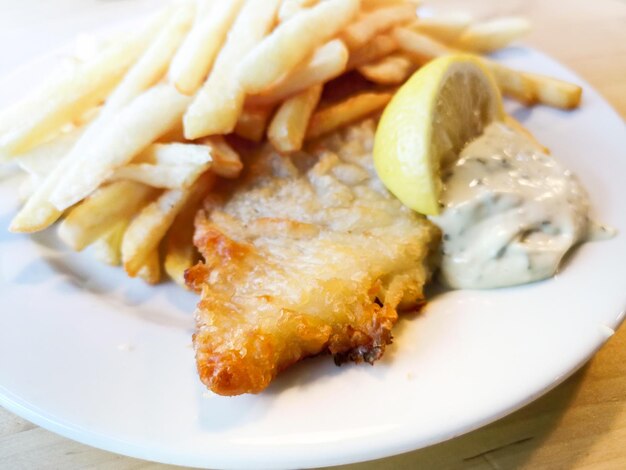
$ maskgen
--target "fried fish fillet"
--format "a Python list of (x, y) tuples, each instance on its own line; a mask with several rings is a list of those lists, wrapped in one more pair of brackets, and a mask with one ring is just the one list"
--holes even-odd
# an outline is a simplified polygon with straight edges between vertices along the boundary
[(424, 300), (423, 287), (430, 275), (440, 236), (438, 229), (424, 218), (412, 212), (387, 192), (374, 172), (371, 153), (375, 123), (367, 121), (320, 142), (313, 150), (287, 158), (265, 149), (248, 163), (247, 176), (209, 197), (196, 220), (195, 243), (205, 260), (186, 272), (188, 285), (202, 294), (196, 313), (197, 329), (193, 339), (201, 382), (217, 394), (230, 395), (261, 392), (280, 371), (306, 357), (330, 351), (338, 364), (347, 360), (372, 362), (381, 357), (392, 338), (391, 330), (398, 317), (397, 310), (418, 307)]

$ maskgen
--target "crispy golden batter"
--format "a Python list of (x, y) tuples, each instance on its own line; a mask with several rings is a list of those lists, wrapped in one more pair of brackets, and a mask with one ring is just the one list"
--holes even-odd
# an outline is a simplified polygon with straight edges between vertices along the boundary
[(301, 153), (289, 158), (265, 150), (247, 163), (248, 171), (243, 180), (209, 198), (196, 220), (195, 242), (206, 261), (187, 271), (186, 278), (189, 285), (203, 294), (197, 309), (197, 329), (194, 339), (198, 369), (202, 381), (214, 392), (224, 395), (261, 392), (278, 373), (303, 358), (329, 351), (338, 363), (349, 360), (372, 362), (381, 357), (387, 344), (391, 343), (391, 329), (397, 320), (397, 309), (416, 308), (423, 300), (423, 286), (429, 277), (439, 232), (431, 223), (407, 209), (386, 191), (375, 175), (371, 155), (374, 123), (369, 121), (320, 142), (309, 154)]

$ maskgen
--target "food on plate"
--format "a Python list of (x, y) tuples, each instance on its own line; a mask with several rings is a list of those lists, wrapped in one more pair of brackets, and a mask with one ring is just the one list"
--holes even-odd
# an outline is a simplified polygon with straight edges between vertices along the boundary
[(243, 4), (244, 0), (231, 0), (223, 2), (217, 2), (210, 0), (203, 0), (198, 4), (205, 10), (198, 13), (195, 23), (189, 33), (171, 61), (168, 74), (171, 81), (181, 93), (191, 95), (201, 86), (224, 42), (228, 32)]
[(587, 239), (594, 231), (589, 216), (589, 202), (585, 191), (574, 175), (559, 164), (535, 139), (504, 115), (501, 99), (495, 82), (481, 60), (468, 55), (448, 55), (432, 61), (412, 77), (396, 94), (384, 112), (377, 130), (374, 151), (376, 169), (386, 187), (408, 206), (430, 217), (444, 232), (440, 276), (445, 284), (454, 288), (491, 288), (527, 283), (554, 275), (567, 252), (576, 244)]
[(196, 199), (195, 193), (203, 193), (208, 190), (213, 183), (215, 177), (210, 171), (200, 176), (189, 188), (173, 189), (164, 191), (153, 201), (141, 209), (128, 226), (124, 234), (121, 247), (122, 261), (125, 269), (129, 276), (134, 277), (139, 271), (152, 251), (157, 251), (160, 243), (177, 216), (190, 200)]
[(443, 170), (442, 210), (440, 214), (430, 219), (444, 231), (443, 254), (440, 270), (443, 281), (453, 288), (491, 288), (525, 283), (546, 278), (555, 274), (564, 256), (576, 244), (587, 239), (590, 233), (589, 204), (586, 192), (576, 177), (540, 147), (526, 137), (502, 122), (494, 122), (487, 126), (482, 135), (471, 141), (458, 155), (458, 160)]
[(247, 97), (246, 102), (252, 104), (274, 104), (279, 102), (311, 87), (325, 83), (338, 76), (345, 71), (349, 55), (348, 50), (342, 40), (334, 39), (319, 47), (311, 57), (284, 76), (269, 88), (258, 94), (253, 94)]
[(370, 120), (331, 136), (292, 158), (286, 158), (267, 146), (250, 160), (242, 177), (211, 192), (197, 220), (195, 243), (205, 259), (186, 273), (188, 284), (202, 295), (196, 314), (197, 328), (194, 339), (198, 369), (202, 381), (214, 392), (225, 395), (261, 392), (281, 370), (304, 358), (329, 351), (338, 363), (350, 360), (372, 362), (382, 356), (398, 317), (398, 310), (415, 309), (424, 301), (423, 287), (431, 273), (440, 237), (438, 229), (423, 217), (416, 214), (387, 192), (376, 175), (370, 155), (375, 123)]
[(413, 76), (395, 95), (383, 114), (377, 132), (374, 155), (377, 172), (389, 190), (405, 204), (420, 213), (431, 215), (438, 213), (441, 188), (439, 168), (455, 160), (465, 144), (482, 133), (485, 127), (494, 120), (501, 119), (504, 114), (497, 87), (489, 73), (485, 73), (479, 60), (469, 56), (450, 55), (430, 63)]
[(515, 17), (502, 17), (491, 20), (468, 25), (454, 41), (454, 43), (459, 49), (480, 53), (489, 53), (502, 48), (527, 34), (530, 30), (530, 23), (525, 18)]
[(359, 7), (359, 0), (327, 0), (301, 12), (285, 22), (280, 24), (249, 53), (241, 62), (237, 71), (237, 76), (243, 89), (248, 94), (260, 93), (269, 88), (296, 67), (319, 47), (337, 35), (357, 14)]
[[(546, 104), (567, 110), (580, 105), (581, 88), (572, 83), (511, 69), (479, 54), (506, 46), (529, 30), (525, 19), (509, 18), (477, 22), (466, 15), (426, 16), (414, 0), (182, 0), (153, 15), (147, 25), (102, 44), (91, 56), (76, 56), (32, 96), (0, 114), (0, 161), (14, 161), (28, 175), (17, 196), (26, 200), (10, 224), (10, 231), (28, 233), (43, 230), (58, 222), (59, 238), (76, 251), (92, 246), (95, 257), (153, 285), (164, 275), (201, 293), (194, 344), (201, 378), (210, 389), (225, 395), (263, 391), (278, 372), (305, 357), (330, 351), (337, 360), (374, 361), (383, 354), (399, 311), (417, 308), (424, 300), (423, 289), (439, 259), (440, 232), (433, 221), (451, 233), (462, 224), (445, 210), (438, 216), (440, 202), (456, 207), (452, 183), (472, 173), (475, 158), (467, 153), (505, 139), (521, 149), (531, 149), (535, 157), (561, 177), (565, 175), (518, 123), (505, 118), (499, 96), (501, 92), (526, 104)], [(442, 275), (450, 285), (480, 286), (453, 251), (465, 245), (465, 238), (445, 234)], [(560, 228), (563, 251), (583, 233), (585, 220), (574, 212), (533, 233), (518, 233), (534, 243)], [(373, 135), (381, 112), (389, 104), (381, 122), (372, 159)], [(571, 177), (563, 194), (571, 195), (580, 189)], [(494, 172), (500, 182), (513, 185), (506, 174)], [(492, 259), (468, 259), (473, 268)], [(473, 187), (465, 193), (479, 199), (483, 194)], [(456, 175), (443, 181), (454, 164)], [(495, 193), (484, 184), (485, 198)]]
[(279, 108), (273, 118), (268, 131), (268, 139), (272, 144), (276, 150), (286, 153), (297, 150), (302, 148), (311, 117), (321, 97), (322, 89), (322, 85), (316, 85), (287, 99)]
[(346, 125), (355, 122), (383, 109), (393, 96), (391, 92), (365, 92), (357, 94), (337, 103), (321, 108), (311, 116), (306, 135), (307, 139), (313, 139), (329, 133)]
[(238, 78), (238, 68), (240, 61), (259, 44), (272, 28), (280, 0), (247, 0), (242, 8), (228, 33), (226, 41), (218, 54), (205, 82), (195, 95), (193, 101), (186, 111), (184, 117), (184, 135), (188, 140), (216, 134), (226, 134), (233, 131), (244, 105), (245, 92)]
[[(492, 72), (500, 89), (504, 95), (514, 98), (528, 105), (543, 103), (557, 108), (568, 109), (576, 108), (580, 102), (582, 89), (577, 85), (542, 75), (518, 71), (505, 66), (487, 58), (480, 58), (483, 62)], [(435, 58), (460, 52), (459, 50), (449, 46), (430, 37), (405, 27), (400, 27), (393, 30), (394, 37), (400, 48), (414, 57), (416, 61), (423, 64)]]
[(384, 85), (397, 85), (405, 82), (408, 77), (414, 72), (417, 67), (413, 61), (405, 54), (399, 53), (394, 53), (378, 61), (364, 65), (358, 68), (359, 73), (372, 82)]

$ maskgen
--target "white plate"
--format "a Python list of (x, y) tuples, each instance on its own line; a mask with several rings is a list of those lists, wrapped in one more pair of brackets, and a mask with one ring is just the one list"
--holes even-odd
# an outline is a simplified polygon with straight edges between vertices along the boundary
[[(584, 84), (585, 90), (581, 110), (568, 113), (542, 107), (525, 109), (513, 104), (509, 107), (566, 165), (578, 174), (589, 191), (597, 218), (621, 231), (613, 240), (581, 246), (556, 278), (526, 286), (489, 291), (458, 291), (435, 296), (422, 314), (403, 318), (395, 330), (395, 342), (375, 367), (348, 365), (337, 368), (328, 356), (307, 360), (286, 371), (262, 395), (225, 398), (206, 392), (196, 376), (191, 340), (194, 297), (169, 284), (152, 289), (125, 277), (120, 270), (99, 265), (88, 253), (73, 254), (59, 246), (53, 231), (32, 237), (10, 234), (4, 230), (16, 209), (16, 178), (6, 174), (0, 184), (0, 368), (0, 404), (39, 425), (86, 444), (148, 460), (201, 467), (310, 467), (369, 460), (416, 449), (462, 434), (512, 412), (558, 384), (590, 358), (622, 320), (626, 299), (626, 186), (625, 131), (623, 122), (588, 85), (544, 55), (528, 50), (511, 50), (501, 59), (513, 65)], [(0, 105), (24, 93), (33, 80), (46, 72), (46, 59), (14, 73), (0, 89)]]

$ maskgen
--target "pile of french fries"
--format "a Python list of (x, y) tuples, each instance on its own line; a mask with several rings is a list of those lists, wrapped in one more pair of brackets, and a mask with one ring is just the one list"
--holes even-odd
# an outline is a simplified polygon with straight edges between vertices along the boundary
[[(112, 265), (122, 265), (129, 276), (159, 283), (163, 272), (183, 286), (185, 272), (199, 257), (192, 243), (194, 214), (218, 177), (236, 178), (244, 166), (232, 142), (233, 135), (256, 142), (268, 141), (281, 153), (297, 152), (308, 141), (381, 111), (395, 91), (416, 69), (436, 57), (458, 51), (485, 54), (506, 46), (528, 31), (528, 22), (516, 17), (477, 22), (464, 15), (420, 17), (417, 2), (406, 0), (190, 0), (175, 3), (153, 16), (143, 28), (108, 42), (95, 56), (62, 69), (33, 94), (0, 115), (0, 161), (15, 161), (29, 176), (20, 192), (25, 203), (10, 225), (12, 232), (33, 232), (46, 229), (58, 221), (58, 235), (72, 249), (81, 250), (91, 245), (97, 258)], [(513, 70), (484, 57), (503, 93), (528, 104), (541, 103), (566, 109), (579, 105), (581, 90), (578, 86), (548, 77)], [(369, 85), (334, 101), (323, 98), (345, 74), (362, 75)]]

